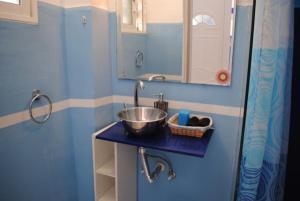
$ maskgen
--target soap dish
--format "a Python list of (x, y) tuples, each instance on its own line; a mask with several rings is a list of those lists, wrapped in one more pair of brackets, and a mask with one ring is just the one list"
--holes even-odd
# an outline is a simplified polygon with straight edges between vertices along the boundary
[(210, 124), (208, 126), (202, 127), (184, 126), (178, 125), (178, 120), (179, 114), (177, 113), (171, 117), (168, 121), (168, 125), (171, 130), (172, 134), (177, 135), (193, 137), (202, 138), (206, 131), (212, 128), (213, 124), (213, 122), (212, 118), (207, 116), (197, 115), (191, 114), (190, 117), (196, 117), (200, 119), (204, 118), (208, 118), (210, 120)]

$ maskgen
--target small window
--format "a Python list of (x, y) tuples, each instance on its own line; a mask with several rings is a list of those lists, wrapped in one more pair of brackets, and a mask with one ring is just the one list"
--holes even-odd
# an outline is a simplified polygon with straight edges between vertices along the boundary
[(131, 0), (122, 0), (122, 14), (123, 12), (122, 19), (122, 23), (127, 25), (131, 25), (133, 20), (132, 18), (133, 18), (132, 8), (132, 4)]
[(143, 0), (119, 0), (121, 5), (121, 9), (120, 13), (121, 13), (122, 28), (122, 32), (129, 32), (142, 33), (146, 32), (145, 19), (145, 8)]
[(4, 2), (16, 4), (20, 4), (20, 1), (18, 0), (0, 0), (2, 2)]
[(209, 26), (215, 26), (216, 24), (216, 23), (213, 17), (208, 15), (204, 15), (198, 14), (200, 15), (195, 15), (197, 16), (193, 17), (192, 21), (192, 25), (195, 26), (199, 25), (200, 24), (205, 24)]
[(33, 24), (37, 24), (38, 20), (37, 15), (37, 0), (0, 0), (0, 19), (3, 20), (9, 20)]

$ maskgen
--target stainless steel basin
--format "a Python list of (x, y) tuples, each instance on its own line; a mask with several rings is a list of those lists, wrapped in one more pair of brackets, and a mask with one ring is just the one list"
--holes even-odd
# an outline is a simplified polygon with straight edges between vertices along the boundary
[(167, 116), (167, 113), (159, 109), (151, 107), (131, 107), (133, 108), (128, 108), (124, 109), (118, 113), (118, 115), (126, 131), (130, 134), (137, 136), (153, 135), (154, 134), (165, 124), (165, 120)]

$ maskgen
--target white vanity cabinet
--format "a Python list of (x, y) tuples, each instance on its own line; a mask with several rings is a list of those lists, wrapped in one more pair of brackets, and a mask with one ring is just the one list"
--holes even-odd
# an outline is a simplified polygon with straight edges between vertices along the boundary
[(107, 128), (105, 128), (93, 134), (92, 138), (93, 152), (93, 165), (94, 183), (94, 187), (95, 201), (137, 201), (137, 188), (136, 184), (137, 178), (136, 171), (137, 167), (137, 148), (133, 146), (96, 139), (97, 135)]

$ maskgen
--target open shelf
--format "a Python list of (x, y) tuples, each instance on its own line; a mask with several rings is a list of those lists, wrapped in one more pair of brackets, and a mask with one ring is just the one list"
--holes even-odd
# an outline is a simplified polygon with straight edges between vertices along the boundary
[[(136, 201), (137, 190), (136, 182), (137, 180), (136, 176), (137, 169), (136, 164), (137, 166), (136, 156), (137, 150), (135, 147), (122, 144), (120, 144), (105, 140), (100, 140), (96, 138), (97, 134), (93, 134), (92, 138), (93, 152), (93, 165), (94, 187), (94, 201)], [(102, 129), (103, 131), (112, 126), (110, 125)]]
[(97, 201), (113, 201), (117, 200), (115, 198), (115, 187), (113, 186)]
[(106, 176), (113, 177), (114, 179), (115, 175), (115, 162), (113, 157), (112, 159), (111, 159), (105, 163), (99, 168), (96, 171), (97, 174), (101, 174)]

